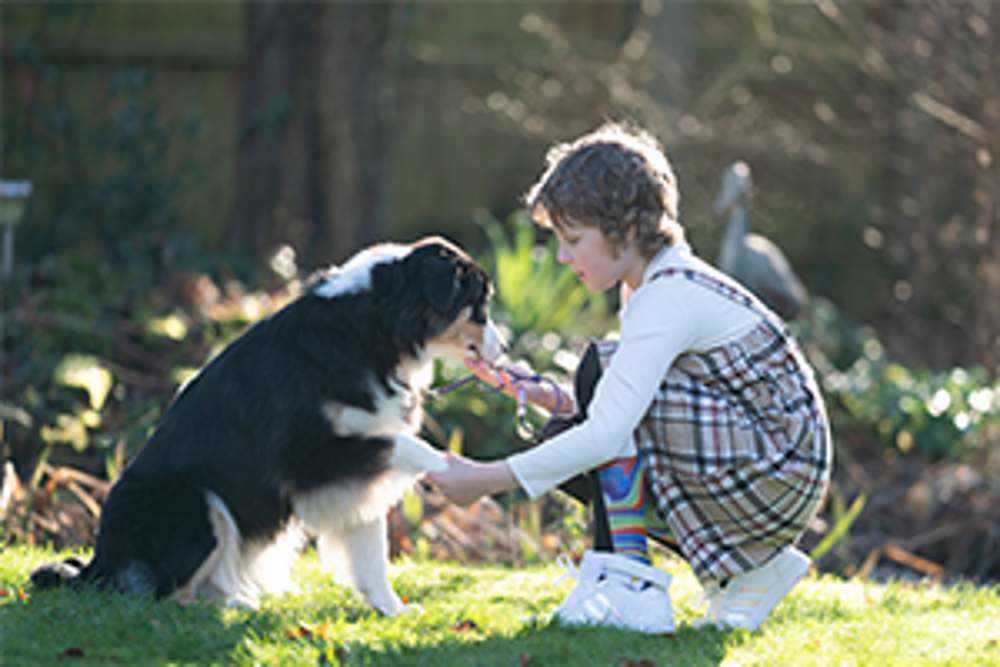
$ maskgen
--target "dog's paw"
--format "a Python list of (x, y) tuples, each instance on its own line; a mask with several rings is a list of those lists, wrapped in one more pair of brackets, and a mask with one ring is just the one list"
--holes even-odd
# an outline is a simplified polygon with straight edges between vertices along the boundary
[(434, 452), (434, 456), (428, 458), (427, 465), (425, 467), (424, 472), (440, 472), (448, 469), (449, 465), (448, 466), (446, 455), (436, 450)]
[(234, 595), (225, 599), (224, 603), (227, 608), (240, 611), (255, 611), (259, 610), (259, 602), (242, 595)]
[(414, 603), (402, 604), (397, 608), (390, 610), (377, 607), (375, 608), (378, 613), (387, 618), (395, 618), (404, 616), (423, 615), (425, 611), (422, 605)]
[(390, 618), (396, 617), (403, 613), (406, 613), (408, 605), (403, 604), (395, 595), (391, 598), (379, 603), (370, 602), (373, 609), (383, 616)]
[(425, 613), (425, 611), (422, 605), (415, 603), (409, 603), (404, 605), (403, 609), (401, 610), (400, 615), (421, 615)]

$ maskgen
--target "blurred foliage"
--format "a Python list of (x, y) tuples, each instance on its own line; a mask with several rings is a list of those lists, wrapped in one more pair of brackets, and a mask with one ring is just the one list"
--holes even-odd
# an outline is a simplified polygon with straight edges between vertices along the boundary
[(221, 271), (215, 276), (190, 270), (174, 274), (162, 284), (130, 282), (129, 289), (143, 289), (146, 296), (123, 302), (117, 298), (122, 282), (134, 274), (124, 266), (104, 272), (101, 287), (78, 277), (77, 270), (92, 270), (92, 263), (68, 261), (77, 255), (68, 250), (39, 265), (21, 267), (16, 275), (22, 280), (12, 292), (13, 307), (2, 314), (3, 364), (8, 381), (0, 407), (6, 421), (3, 455), (27, 466), (40, 458), (79, 464), (97, 475), (118, 469), (139, 450), (176, 390), (196, 370), (251, 323), (286, 302), (297, 289), (297, 280), (274, 292), (248, 292), (241, 282)]
[(177, 386), (217, 348), (265, 311), (256, 301), (273, 302), (270, 295), (247, 295), (241, 281), (264, 282), (249, 262), (238, 255), (207, 251), (184, 231), (178, 204), (186, 187), (202, 173), (187, 149), (200, 139), (202, 125), (196, 112), (180, 118), (163, 113), (157, 92), (154, 68), (73, 69), (44, 49), (44, 30), (34, 37), (15, 37), (5, 44), (5, 83), (10, 83), (4, 102), (4, 174), (35, 175), (36, 190), (29, 204), (29, 220), (17, 229), (15, 273), (3, 289), (0, 329), (3, 382), (0, 411), (4, 418), (4, 457), (29, 466), (40, 460), (75, 462), (100, 475), (115, 471), (139, 449)]
[(980, 364), (1000, 373), (1000, 275), (994, 269), (1000, 244), (1000, 220), (996, 217), (1000, 164), (997, 116), (998, 9), (995, 3), (843, 3), (827, 2), (672, 3), (650, 0), (637, 3), (622, 39), (594, 48), (573, 32), (559, 5), (526, 7), (519, 28), (538, 39), (538, 48), (525, 48), (496, 68), (497, 83), (475, 105), (462, 100), (462, 108), (503, 130), (534, 141), (564, 140), (591, 129), (605, 118), (632, 118), (658, 135), (672, 159), (681, 185), (683, 218), (694, 247), (708, 259), (718, 247), (724, 221), (710, 213), (722, 169), (737, 159), (745, 160), (754, 172), (755, 194), (751, 228), (773, 239), (786, 252), (811, 292), (826, 295), (857, 320), (874, 325), (895, 356), (910, 364), (937, 367)]
[(1000, 382), (991, 379), (984, 367), (957, 367), (941, 371), (908, 367), (890, 358), (874, 330), (853, 324), (826, 299), (813, 299), (806, 316), (793, 326), (817, 371), (833, 412), (835, 434), (853, 431), (873, 435), (886, 451), (896, 454), (918, 453), (931, 460), (959, 460), (991, 451), (1000, 452)]
[[(149, 239), (124, 230), (118, 244), (107, 244), (84, 239), (72, 244), (65, 240), (37, 261), (17, 263), (12, 281), (5, 285), (0, 326), (4, 383), (0, 411), (5, 419), (4, 456), (27, 466), (40, 459), (77, 463), (97, 475), (119, 469), (141, 447), (178, 385), (208, 358), (248, 325), (285, 300), (287, 291), (248, 293), (233, 268), (241, 263), (223, 253), (207, 253), (194, 242), (175, 234)], [(118, 183), (124, 176), (112, 173), (108, 178)]]

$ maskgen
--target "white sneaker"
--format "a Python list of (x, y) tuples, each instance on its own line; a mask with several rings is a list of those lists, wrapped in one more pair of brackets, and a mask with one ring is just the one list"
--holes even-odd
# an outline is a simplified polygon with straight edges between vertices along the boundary
[(560, 559), (560, 563), (567, 571), (567, 576), (577, 579), (577, 584), (556, 610), (555, 616), (565, 623), (573, 625), (584, 624), (604, 625), (653, 634), (674, 633), (672, 607), (668, 591), (672, 578), (670, 574), (627, 557), (610, 553), (587, 551), (583, 556), (578, 573), (566, 559)]
[(554, 615), (567, 623), (573, 623), (589, 614), (583, 603), (592, 596), (600, 571), (600, 559), (596, 552), (590, 551), (585, 551), (582, 557), (579, 570), (577, 569), (567, 555), (563, 554), (557, 557), (556, 562), (564, 570), (564, 574), (554, 581), (556, 588), (567, 579), (573, 579), (576, 584), (555, 611)]
[(708, 607), (705, 617), (694, 625), (713, 624), (721, 628), (743, 628), (751, 631), (756, 630), (806, 573), (811, 566), (811, 559), (794, 547), (788, 547), (761, 567), (734, 576), (725, 586), (714, 589), (708, 596)]

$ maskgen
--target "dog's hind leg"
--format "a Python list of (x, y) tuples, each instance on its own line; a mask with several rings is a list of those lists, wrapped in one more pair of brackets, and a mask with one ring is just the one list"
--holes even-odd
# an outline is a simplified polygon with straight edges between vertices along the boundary
[(186, 606), (195, 602), (200, 594), (218, 592), (232, 598), (239, 587), (239, 533), (234, 521), (224, 502), (213, 493), (209, 492), (205, 496), (208, 504), (208, 517), (216, 542), (215, 546), (188, 581), (170, 596), (180, 604)]
[(387, 616), (395, 616), (404, 610), (405, 606), (390, 585), (388, 578), (388, 540), (386, 519), (382, 517), (374, 521), (348, 526), (339, 531), (324, 531), (320, 534), (318, 543), (321, 560), (325, 566), (334, 568), (334, 581), (351, 587), (364, 596), (370, 605)]

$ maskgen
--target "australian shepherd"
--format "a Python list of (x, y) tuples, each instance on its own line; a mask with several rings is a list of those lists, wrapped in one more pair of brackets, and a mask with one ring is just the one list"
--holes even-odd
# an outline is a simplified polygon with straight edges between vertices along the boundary
[(315, 537), (322, 564), (333, 570), (335, 580), (355, 588), (377, 611), (394, 616), (405, 607), (388, 582), (387, 512), (424, 472), (446, 468), (444, 455), (418, 437), (422, 413), (422, 394), (431, 384), (435, 356), (494, 360), (502, 354), (502, 342), (488, 315), (491, 284), (488, 275), (455, 245), (436, 236), (411, 245), (383, 244), (361, 252), (345, 264), (313, 277), (297, 300), (251, 327), (217, 356), (178, 393), (145, 446), (114, 485), (103, 508), (94, 558), (85, 565), (74, 559), (41, 566), (31, 574), (35, 587), (44, 588), (65, 583), (188, 602), (209, 595), (253, 606), (261, 594), (289, 591), (292, 560), (306, 538)]

